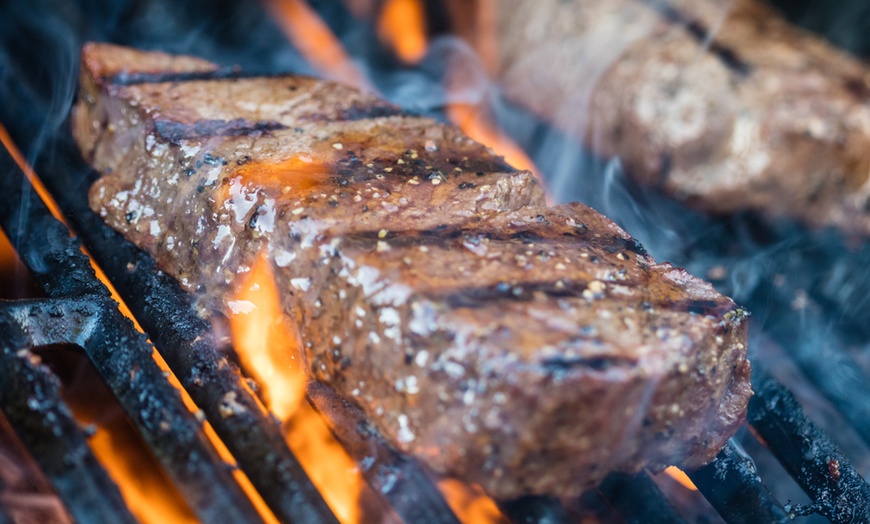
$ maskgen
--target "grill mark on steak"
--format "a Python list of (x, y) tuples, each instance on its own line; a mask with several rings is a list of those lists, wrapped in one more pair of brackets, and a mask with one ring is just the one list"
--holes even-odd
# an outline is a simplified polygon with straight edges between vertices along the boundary
[(232, 120), (200, 120), (193, 123), (185, 123), (168, 120), (154, 120), (154, 126), (157, 134), (168, 142), (178, 145), (184, 140), (222, 136), (248, 136), (257, 137), (272, 131), (287, 128), (282, 124), (275, 121), (265, 121), (253, 122), (241, 118)]
[(682, 26), (702, 48), (715, 56), (730, 70), (742, 78), (750, 76), (753, 70), (752, 66), (743, 60), (736, 51), (716, 40), (711, 29), (702, 22), (685, 13), (665, 0), (640, 0), (646, 5), (658, 13), (668, 21)]
[(575, 357), (553, 356), (545, 359), (540, 363), (544, 369), (553, 374), (568, 372), (575, 369), (583, 368), (601, 372), (617, 367), (624, 367), (636, 364), (635, 359), (622, 358), (615, 356)]
[(587, 235), (588, 227), (580, 222), (566, 231), (559, 232), (551, 229), (542, 228), (538, 230), (523, 229), (518, 231), (485, 229), (474, 227), (461, 227), (451, 224), (444, 224), (431, 228), (420, 230), (399, 230), (383, 233), (371, 231), (358, 231), (343, 237), (343, 241), (351, 244), (372, 248), (378, 240), (388, 239), (392, 246), (401, 248), (421, 246), (452, 247), (458, 241), (469, 242), (476, 244), (485, 241), (505, 241), (516, 240), (529, 244), (541, 244), (534, 247), (541, 249), (552, 247), (557, 249), (565, 246), (598, 248), (609, 254), (624, 252), (630, 252), (646, 258), (649, 254), (635, 238), (626, 238), (616, 235)]
[[(490, 306), (495, 302), (501, 301), (526, 302), (534, 300), (538, 296), (549, 298), (584, 298), (590, 300), (604, 298), (617, 302), (623, 301), (619, 295), (606, 291), (592, 291), (590, 287), (591, 280), (574, 280), (568, 281), (560, 279), (551, 281), (524, 281), (520, 283), (501, 282), (495, 285), (465, 288), (444, 293), (435, 293), (421, 295), (429, 300), (442, 301), (451, 307), (460, 308), (477, 309)], [(641, 308), (647, 311), (651, 311), (656, 308), (666, 308), (671, 311), (677, 311), (706, 316), (719, 317), (742, 310), (734, 303), (719, 303), (709, 300), (684, 299), (678, 300), (663, 299), (656, 301), (645, 301), (640, 304)], [(613, 285), (619, 285), (621, 282), (607, 282), (605, 289)], [(641, 287), (647, 283), (640, 283)]]
[[(486, 147), (478, 146), (467, 155), (457, 157), (456, 152), (448, 148), (440, 148), (430, 151), (423, 149), (409, 149), (396, 152), (395, 156), (374, 158), (364, 163), (359, 162), (361, 151), (371, 146), (376, 140), (377, 129), (369, 133), (341, 133), (336, 135), (334, 140), (341, 143), (345, 152), (335, 170), (353, 168), (356, 173), (359, 167), (364, 167), (382, 175), (387, 174), (393, 177), (417, 177), (429, 181), (439, 177), (443, 180), (465, 174), (473, 174), (478, 177), (483, 177), (492, 173), (516, 173), (521, 172), (505, 162), (503, 157), (486, 153)], [(479, 186), (470, 182), (459, 189), (471, 189)]]
[(420, 115), (404, 110), (397, 106), (384, 102), (380, 103), (368, 104), (364, 105), (358, 104), (354, 104), (347, 108), (342, 108), (333, 115), (325, 115), (321, 114), (310, 117), (306, 119), (307, 121), (318, 122), (341, 121), (355, 121), (366, 120), (384, 117), (401, 116), (415, 117)]
[(108, 77), (104, 80), (107, 85), (126, 86), (157, 83), (177, 83), (214, 80), (225, 80), (260, 77), (269, 75), (257, 75), (242, 71), (237, 68), (223, 68), (210, 71), (176, 72), (123, 72)]

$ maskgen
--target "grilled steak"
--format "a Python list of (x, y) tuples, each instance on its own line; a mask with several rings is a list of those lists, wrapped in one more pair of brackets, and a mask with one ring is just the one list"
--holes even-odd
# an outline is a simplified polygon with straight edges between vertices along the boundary
[(657, 187), (704, 210), (723, 214), (750, 208), (775, 217), (791, 217), (813, 226), (834, 226), (851, 233), (870, 234), (870, 88), (868, 66), (790, 24), (762, 0), (737, 0), (730, 2), (671, 0), (546, 0), (539, 2), (500, 0), (496, 2), (477, 2), (478, 24), (464, 23), (468, 37), (484, 53), (506, 96), (585, 141), (601, 155), (620, 156), (628, 173), (646, 185)]
[[(240, 78), (196, 61), (93, 44), (84, 47), (81, 95), (73, 116), (74, 132), (84, 155), (103, 175), (91, 188), (91, 207), (113, 227), (154, 256), (162, 267), (211, 306), (225, 311), (235, 279), (263, 255), (273, 266), (286, 314), (297, 323), (311, 375), (359, 403), (378, 428), (402, 450), (414, 454), (437, 471), (477, 483), (497, 498), (542, 493), (571, 496), (597, 483), (609, 470), (631, 471), (675, 463), (691, 468), (710, 460), (743, 419), (750, 390), (745, 315), (735, 304), (683, 270), (656, 262), (618, 226), (580, 203), (545, 208), (541, 189), (529, 172), (518, 172), (453, 127), (402, 112), (399, 108), (341, 85), (295, 76)], [(190, 69), (173, 67), (186, 60)]]

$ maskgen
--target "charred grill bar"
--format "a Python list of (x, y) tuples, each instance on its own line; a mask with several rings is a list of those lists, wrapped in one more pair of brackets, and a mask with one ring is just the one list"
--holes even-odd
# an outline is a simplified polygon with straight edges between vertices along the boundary
[(757, 393), (750, 402), (748, 421), (764, 440), (770, 444), (770, 449), (798, 483), (814, 499), (814, 504), (807, 508), (791, 508), (794, 514), (819, 512), (834, 523), (870, 522), (870, 485), (857, 473), (848, 460), (833, 444), (830, 438), (809, 421), (793, 395), (764, 372), (757, 369), (753, 374), (753, 385)]
[(691, 478), (698, 488), (719, 513), (732, 523), (748, 523), (761, 520), (765, 522), (777, 523), (789, 520), (784, 508), (776, 502), (760, 478), (750, 457), (743, 453), (733, 442), (729, 442), (712, 463), (691, 474)]
[[(57, 379), (39, 363), (39, 359), (26, 347), (33, 346), (33, 342), (7, 340), (3, 338), (0, 356), (0, 380), (4, 387), (0, 389), (0, 406), (22, 441), (28, 443), (31, 452), (65, 504), (70, 514), (79, 522), (106, 522), (135, 523), (116, 487), (88, 447), (86, 435), (77, 425), (68, 409), (59, 398)], [(3, 320), (22, 312), (20, 306), (3, 307), (0, 316)], [(66, 323), (55, 319), (54, 323)], [(1, 517), (0, 522), (8, 522)]]
[(308, 400), (320, 413), (324, 414), (331, 431), (359, 466), (365, 479), (374, 490), (384, 495), (396, 512), (407, 522), (423, 522), (431, 524), (453, 524), (459, 522), (421, 465), (415, 461), (398, 453), (388, 445), (385, 439), (367, 419), (360, 408), (339, 397), (330, 387), (313, 381), (307, 388)]

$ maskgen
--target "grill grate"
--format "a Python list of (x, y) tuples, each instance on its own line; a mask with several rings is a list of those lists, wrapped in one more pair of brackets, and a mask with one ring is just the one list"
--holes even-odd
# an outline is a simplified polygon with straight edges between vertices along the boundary
[(701, 468), (691, 475), (691, 479), (717, 511), (732, 523), (768, 522), (775, 523), (789, 520), (782, 506), (775, 501), (767, 488), (762, 482), (756, 471), (752, 460), (737, 448), (733, 442), (729, 442), (712, 463)]

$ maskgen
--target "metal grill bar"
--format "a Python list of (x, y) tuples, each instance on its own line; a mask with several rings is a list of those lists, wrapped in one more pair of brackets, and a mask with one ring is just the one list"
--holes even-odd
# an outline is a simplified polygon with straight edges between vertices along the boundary
[(835, 523), (870, 522), (870, 485), (857, 472), (831, 441), (829, 437), (808, 420), (799, 404), (792, 394), (768, 375), (757, 366), (753, 371), (753, 384), (756, 394), (750, 401), (748, 421), (766, 442), (775, 444), (768, 447), (790, 474), (815, 502), (808, 508), (791, 507), (793, 513), (818, 512)]
[(642, 472), (636, 475), (629, 475), (616, 473), (609, 475), (599, 487), (603, 496), (622, 516), (627, 524), (680, 524), (686, 522), (670, 504), (663, 494), (648, 475)]
[(326, 415), (325, 419), (337, 439), (361, 468), (361, 472), (371, 487), (384, 495), (398, 515), (408, 522), (431, 524), (458, 524), (458, 520), (435, 485), (419, 463), (396, 452), (369, 422), (360, 408), (342, 399), (327, 385), (314, 382), (307, 387), (308, 397), (312, 405), (320, 412)]
[[(510, 501), (499, 502), (499, 509), (514, 522), (518, 524), (561, 524), (575, 521), (559, 500), (547, 497), (537, 497), (529, 496)], [(585, 496), (581, 498), (580, 504), (586, 506), (604, 504), (597, 493), (591, 492)]]
[[(34, 344), (71, 343), (82, 348), (187, 501), (200, 518), (209, 522), (256, 522), (260, 520), (256, 511), (235, 482), (228, 467), (209, 444), (199, 424), (184, 405), (179, 393), (168, 381), (152, 358), (150, 345), (121, 314), (105, 288), (97, 281), (76, 239), (70, 238), (66, 229), (51, 217), (45, 206), (37, 197), (4, 148), (0, 153), (0, 194), (5, 195), (0, 205), (0, 224), (9, 237), (27, 245), (21, 257), (51, 300), (29, 303), (19, 306), (23, 309), (5, 329), (27, 339)], [(64, 329), (52, 320), (60, 317), (78, 325), (80, 329)]]
[[(80, 524), (111, 522), (122, 524), (137, 522), (128, 510), (118, 489), (94, 456), (87, 444), (87, 438), (78, 427), (69, 410), (59, 397), (59, 383), (56, 377), (39, 362), (39, 358), (18, 341), (5, 337), (0, 343), (0, 406), (19, 438), (29, 449), (32, 455), (51, 482), (73, 518)], [(15, 313), (14, 307), (3, 303), (0, 308), (0, 319)], [(0, 510), (0, 524), (4, 521)]]
[(781, 523), (790, 520), (784, 509), (772, 496), (758, 475), (751, 459), (739, 450), (730, 439), (713, 462), (690, 474), (691, 479), (709, 502), (730, 524), (751, 524), (759, 522)]

